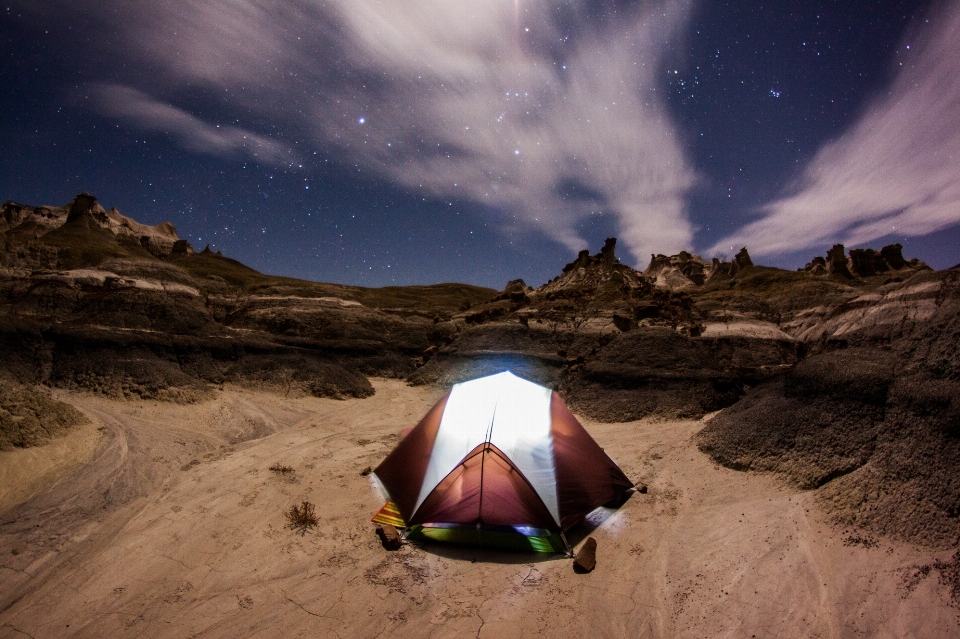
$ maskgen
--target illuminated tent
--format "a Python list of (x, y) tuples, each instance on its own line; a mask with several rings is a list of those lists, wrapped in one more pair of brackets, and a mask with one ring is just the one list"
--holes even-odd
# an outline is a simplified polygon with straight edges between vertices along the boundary
[(374, 471), (391, 499), (373, 520), (408, 528), (407, 537), (546, 551), (568, 550), (562, 534), (599, 506), (621, 498), (634, 486), (584, 429), (554, 391), (505, 372), (454, 385)]

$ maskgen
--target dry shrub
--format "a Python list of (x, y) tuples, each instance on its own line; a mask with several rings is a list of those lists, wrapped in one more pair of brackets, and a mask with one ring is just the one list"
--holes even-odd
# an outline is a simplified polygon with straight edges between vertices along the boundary
[(290, 508), (286, 515), (289, 521), (287, 527), (297, 532), (303, 537), (309, 529), (318, 526), (318, 520), (315, 513), (315, 505), (307, 501), (303, 501), (300, 506), (295, 505)]
[(289, 466), (283, 465), (279, 463), (276, 463), (268, 469), (271, 471), (277, 473), (284, 476), (295, 472), (293, 468)]

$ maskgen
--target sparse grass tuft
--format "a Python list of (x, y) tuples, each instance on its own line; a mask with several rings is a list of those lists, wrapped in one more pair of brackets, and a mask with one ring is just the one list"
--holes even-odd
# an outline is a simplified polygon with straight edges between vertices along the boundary
[(318, 525), (318, 520), (315, 513), (315, 506), (311, 503), (304, 500), (300, 506), (295, 505), (291, 507), (287, 514), (289, 522), (287, 526), (296, 532), (299, 532), (301, 536), (305, 535), (308, 530)]
[(283, 465), (279, 463), (275, 463), (273, 466), (269, 467), (269, 470), (284, 476), (291, 474), (295, 472), (293, 468), (289, 466)]

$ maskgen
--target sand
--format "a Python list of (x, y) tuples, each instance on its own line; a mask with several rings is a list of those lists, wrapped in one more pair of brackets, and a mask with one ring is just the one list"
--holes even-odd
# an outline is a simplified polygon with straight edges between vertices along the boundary
[[(960, 637), (958, 610), (936, 574), (915, 569), (948, 555), (829, 526), (810, 494), (787, 487), (770, 477), (715, 466), (691, 441), (703, 421), (642, 422), (584, 425), (633, 480), (649, 485), (648, 494), (635, 494), (617, 511), (600, 511), (571, 536), (579, 545), (589, 534), (598, 541), (596, 570), (577, 575), (569, 558), (434, 545), (405, 545), (397, 553), (382, 550), (369, 519), (383, 503), (363, 469), (377, 464), (443, 391), (374, 379), (377, 394), (369, 399), (338, 401), (224, 390), (216, 399), (192, 406), (116, 401), (68, 392), (57, 396), (87, 414), (93, 425), (46, 446), (1, 457), (0, 464), (29, 458), (35, 471), (0, 472), (0, 637), (338, 637), (346, 639), (394, 636), (441, 637)], [(286, 527), (285, 511), (304, 500), (315, 503), (321, 525), (302, 536)], [(275, 463), (294, 468), (286, 476), (268, 470)]]

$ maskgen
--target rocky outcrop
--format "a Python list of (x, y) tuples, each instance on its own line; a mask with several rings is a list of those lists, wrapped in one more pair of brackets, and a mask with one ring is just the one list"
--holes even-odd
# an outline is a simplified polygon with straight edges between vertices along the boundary
[(77, 195), (69, 206), (66, 221), (67, 223), (75, 221), (80, 217), (84, 215), (92, 215), (96, 217), (98, 214), (102, 216), (106, 213), (101, 206), (97, 204), (97, 198), (86, 191)]
[(858, 277), (864, 278), (908, 270), (915, 271), (929, 269), (924, 263), (918, 260), (905, 260), (902, 255), (902, 244), (893, 244), (885, 246), (879, 251), (870, 248), (850, 250), (848, 258), (843, 244), (836, 244), (828, 252), (826, 258), (816, 257), (800, 270), (816, 275), (837, 275), (844, 278)]
[(694, 337), (663, 326), (637, 328), (621, 334), (598, 348), (595, 353), (584, 352), (584, 363), (565, 374), (561, 388), (568, 403), (580, 411), (602, 421), (626, 421), (651, 416), (678, 418), (696, 418), (734, 403), (744, 394), (746, 388), (783, 372), (799, 360), (797, 343), (788, 338), (781, 340), (740, 336)]
[(880, 254), (887, 267), (894, 270), (899, 270), (906, 267), (907, 263), (902, 256), (902, 246), (899, 243), (885, 246), (881, 249)]
[(190, 255), (194, 253), (194, 250), (188, 241), (178, 239), (172, 244), (169, 254), (173, 257), (180, 257)]
[(942, 292), (942, 281), (931, 273), (927, 275), (921, 274), (903, 283), (891, 283), (872, 292), (863, 293), (848, 301), (834, 305), (821, 305), (798, 312), (793, 318), (782, 323), (782, 328), (800, 341), (811, 343), (838, 342), (849, 345), (876, 342), (887, 342), (903, 337), (919, 325), (931, 319), (936, 312)]
[(890, 267), (883, 258), (880, 252), (873, 249), (852, 249), (850, 252), (849, 265), (849, 269), (852, 274), (861, 277), (867, 277), (890, 271)]
[(77, 426), (89, 422), (84, 415), (71, 406), (51, 398), (48, 392), (20, 384), (4, 376), (0, 376), (0, 451), (41, 445)]
[(843, 244), (836, 244), (827, 252), (826, 263), (826, 271), (828, 275), (837, 275), (850, 278), (851, 276), (846, 257)]
[[(202, 401), (225, 383), (294, 395), (308, 394), (334, 398), (364, 397), (374, 392), (367, 375), (406, 377), (424, 362), (424, 352), (441, 344), (454, 330), (448, 316), (459, 306), (490, 298), (494, 291), (465, 285), (444, 285), (376, 290), (274, 278), (259, 273), (208, 249), (197, 255), (169, 224), (149, 228), (112, 211), (104, 211), (89, 194), (81, 194), (68, 207), (27, 207), (9, 202), (4, 206), (3, 223), (9, 226), (0, 237), (0, 363), (0, 371), (26, 383), (81, 390), (119, 398), (144, 398), (182, 402)], [(358, 297), (387, 309), (372, 308), (350, 297)]]
[(535, 290), (530, 296), (543, 298), (554, 297), (569, 297), (584, 294), (595, 295), (605, 293), (614, 296), (649, 290), (649, 284), (643, 276), (628, 266), (621, 264), (615, 255), (616, 238), (608, 238), (600, 252), (591, 256), (588, 250), (581, 251), (575, 260), (563, 267), (561, 274)]
[[(63, 207), (43, 206), (39, 207), (27, 206), (10, 201), (6, 201), (0, 214), (0, 232), (19, 232), (29, 240), (41, 240), (49, 232), (63, 227), (68, 224), (76, 224), (85, 219), (100, 228), (108, 230), (115, 236), (129, 237), (154, 256), (159, 258), (192, 254), (193, 250), (189, 243), (179, 238), (174, 225), (167, 221), (153, 226), (145, 225), (123, 215), (115, 207), (105, 211), (94, 196), (85, 192), (77, 195), (71, 203)], [(29, 259), (29, 251), (20, 250), (21, 259), (29, 268), (38, 266)]]
[[(685, 251), (675, 256), (655, 256), (645, 275), (621, 265), (614, 255), (615, 240), (610, 239), (596, 256), (584, 250), (558, 277), (532, 292), (525, 292), (522, 283), (513, 282), (491, 301), (463, 311), (464, 327), (432, 352), (410, 379), (415, 384), (447, 384), (507, 369), (561, 390), (566, 400), (586, 415), (605, 421), (631, 420), (647, 416), (697, 417), (735, 402), (752, 385), (794, 364), (799, 359), (800, 344), (770, 321), (747, 324), (725, 322), (722, 329), (705, 330), (697, 304), (698, 286), (690, 277), (702, 282), (706, 261)], [(749, 255), (742, 250), (734, 262), (724, 264), (725, 273), (746, 274), (752, 269)]]
[(733, 260), (729, 274), (734, 276), (741, 271), (753, 265), (753, 264), (746, 247), (742, 247), (740, 251), (736, 255)]
[(12, 201), (8, 200), (0, 211), (0, 233), (29, 222), (44, 229), (60, 227), (66, 220), (68, 210), (64, 207), (59, 208), (46, 206), (35, 207), (22, 205)]
[(815, 275), (821, 275), (826, 274), (826, 261), (824, 257), (817, 256), (802, 269)]
[(699, 256), (685, 251), (682, 251), (676, 255), (668, 256), (660, 254), (651, 256), (651, 261), (644, 273), (646, 277), (654, 280), (657, 288), (668, 290), (682, 290), (702, 285), (713, 269), (712, 265)]
[(192, 287), (170, 281), (148, 282), (91, 270), (3, 281), (0, 289), (0, 350), (5, 354), (0, 369), (25, 382), (88, 391), (119, 398), (141, 398), (192, 403), (207, 398), (217, 385), (229, 383), (296, 396), (306, 394), (336, 398), (363, 397), (373, 393), (366, 375), (402, 377), (415, 370), (414, 358), (428, 346), (433, 324), (426, 319), (406, 320), (337, 298), (213, 298), (197, 294), (203, 284), (194, 281)]
[[(960, 499), (955, 477), (960, 458), (960, 338), (960, 269), (934, 273), (917, 260), (904, 260), (900, 245), (850, 251), (838, 244), (799, 272), (754, 265), (745, 247), (730, 262), (706, 261), (690, 252), (653, 256), (645, 275), (618, 261), (613, 238), (595, 256), (584, 250), (556, 278), (536, 289), (514, 279), (501, 292), (462, 285), (368, 289), (269, 277), (206, 249), (196, 255), (172, 227), (140, 225), (82, 193), (67, 207), (27, 207), (7, 201), (0, 216), (0, 371), (28, 386), (36, 384), (124, 397), (199, 402), (227, 384), (296, 396), (365, 397), (374, 391), (367, 376), (401, 377), (415, 384), (445, 385), (506, 369), (557, 389), (573, 409), (597, 420), (618, 421), (645, 418), (698, 418), (723, 408), (699, 437), (701, 449), (728, 467), (775, 473), (816, 493), (821, 504), (837, 521), (932, 544), (960, 544)], [(15, 424), (20, 440), (56, 432), (58, 424), (38, 421), (21, 428), (33, 402), (45, 411), (42, 398), (17, 395), (15, 403), (0, 398), (0, 425)]]
[(509, 282), (502, 291), (495, 296), (492, 301), (508, 300), (517, 304), (522, 303), (526, 300), (527, 296), (533, 293), (534, 289), (526, 284), (523, 279), (516, 279)]
[(765, 382), (738, 403), (714, 418), (698, 437), (701, 449), (719, 462), (733, 468), (776, 472), (802, 488), (817, 489), (818, 502), (838, 523), (866, 528), (873, 532), (940, 547), (955, 547), (960, 541), (960, 492), (956, 488), (956, 469), (960, 461), (960, 401), (960, 346), (960, 272), (953, 270), (937, 273), (919, 271), (904, 283), (891, 283), (875, 293), (866, 293), (812, 321), (800, 336), (816, 351), (783, 376)]
[(660, 254), (651, 256), (651, 261), (644, 273), (645, 276), (655, 280), (655, 286), (660, 289), (677, 291), (682, 290), (692, 290), (712, 280), (723, 278), (731, 278), (753, 264), (746, 247), (743, 247), (734, 258), (732, 262), (724, 262), (715, 257), (710, 263), (698, 255), (683, 251), (675, 255), (669, 256)]
[(892, 353), (874, 349), (852, 349), (827, 353), (806, 359), (783, 376), (764, 385), (711, 421), (698, 437), (698, 444), (702, 450), (724, 465), (741, 470), (760, 470), (774, 472), (785, 476), (802, 488), (816, 488), (863, 465), (869, 459), (885, 414), (884, 408), (894, 369), (895, 359)]

